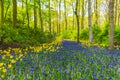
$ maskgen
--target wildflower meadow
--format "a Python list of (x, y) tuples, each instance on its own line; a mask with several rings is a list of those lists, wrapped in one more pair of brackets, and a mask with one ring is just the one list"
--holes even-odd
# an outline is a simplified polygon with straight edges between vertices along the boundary
[(31, 47), (23, 49), (19, 48), (10, 48), (6, 50), (2, 51), (1, 49), (0, 54), (0, 79), (3, 80), (119, 80), (120, 78), (120, 50), (109, 50), (105, 48), (94, 46), (90, 46), (84, 45), (83, 47), (82, 43), (78, 43), (74, 41), (62, 40), (64, 41), (53, 41), (52, 43), (40, 45), (39, 47)]

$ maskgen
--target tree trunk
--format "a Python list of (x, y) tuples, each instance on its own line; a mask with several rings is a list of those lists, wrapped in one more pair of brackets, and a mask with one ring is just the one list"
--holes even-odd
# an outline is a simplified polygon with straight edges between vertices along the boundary
[(109, 19), (110, 25), (110, 29), (109, 36), (110, 34), (109, 41), (109, 45), (110, 49), (113, 49), (114, 47), (114, 0), (110, 0), (109, 3)]
[(67, 14), (66, 9), (66, 0), (64, 0), (64, 7), (65, 13), (64, 11), (65, 19), (65, 30), (67, 30), (68, 29), (67, 24), (67, 16), (66, 12)]
[(37, 27), (37, 17), (36, 4), (36, 0), (34, 0), (34, 28), (36, 31)]
[(93, 35), (92, 28), (91, 15), (91, 0), (88, 0), (88, 22), (89, 32), (89, 36), (90, 44), (94, 43), (93, 42)]
[(29, 29), (30, 25), (29, 27), (30, 22), (29, 17), (28, 6), (28, 0), (26, 0), (26, 8), (27, 20), (28, 23), (27, 24)]
[(1, 25), (5, 24), (4, 23), (4, 0), (1, 0)]
[(9, 3), (7, 6), (4, 19), (6, 20), (6, 18), (8, 11), (10, 7), (10, 1), (8, 1)]
[(82, 16), (81, 25), (81, 29), (84, 29), (84, 0), (82, 0)]
[(96, 18), (95, 23), (97, 26), (98, 24), (98, 0), (95, 0), (95, 20)]
[(61, 31), (61, 24), (60, 26), (61, 20), (61, 0), (59, 0), (59, 16), (58, 14), (59, 18), (59, 23), (58, 32), (60, 35)]
[(51, 35), (51, 4), (50, 6), (51, 2), (50, 0), (49, 1), (49, 31)]
[(114, 3), (115, 7), (115, 11), (114, 18), (114, 23), (116, 26), (117, 16), (117, 12), (118, 8), (117, 10), (118, 6), (117, 3), (118, 5), (118, 0), (115, 0), (115, 5)]
[[(120, 25), (120, 7), (118, 7), (118, 22), (117, 23), (119, 27)], [(118, 2), (118, 4), (120, 4), (120, 0)]]
[(79, 44), (79, 32), (80, 34), (79, 27), (79, 20), (78, 9), (78, 5), (79, 1), (78, 3), (79, 0), (76, 0), (76, 7), (75, 12), (77, 24), (77, 41)]
[(42, 13), (41, 4), (41, 0), (39, 0), (39, 11), (40, 21), (41, 31), (44, 32), (43, 25)]
[(13, 0), (13, 28), (16, 28), (17, 20), (17, 1), (15, 0)]
[(75, 26), (74, 21), (75, 23), (74, 16), (74, 5), (72, 1), (72, 5), (73, 17), (73, 21), (72, 28), (74, 31), (75, 27), (74, 29)]

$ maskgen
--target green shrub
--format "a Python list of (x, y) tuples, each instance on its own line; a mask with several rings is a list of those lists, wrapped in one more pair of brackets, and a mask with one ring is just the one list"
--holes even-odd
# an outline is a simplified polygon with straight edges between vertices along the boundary
[(48, 42), (52, 41), (55, 37), (54, 36), (56, 35), (52, 34), (48, 33), (50, 32), (41, 32), (41, 30), (39, 29), (34, 30), (33, 28), (29, 28), (24, 26), (22, 27), (20, 27), (13, 29), (11, 25), (9, 25), (5, 24), (2, 28), (2, 30), (0, 30), (0, 38), (3, 38), (1, 39), (0, 40), (0, 44), (3, 44), (16, 43), (16, 42), (20, 44), (36, 45), (40, 45), (39, 44)]
[(88, 28), (83, 29), (80, 33), (80, 40), (89, 40), (89, 32)]
[(114, 37), (114, 41), (115, 45), (120, 45), (120, 27), (115, 27)]

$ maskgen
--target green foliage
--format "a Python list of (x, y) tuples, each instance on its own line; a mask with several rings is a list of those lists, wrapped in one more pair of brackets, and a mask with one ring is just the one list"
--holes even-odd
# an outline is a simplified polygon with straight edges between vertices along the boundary
[[(93, 30), (93, 34), (94, 42), (96, 43), (103, 44), (107, 44), (105, 45), (109, 44), (109, 23), (106, 24), (106, 25), (102, 27), (95, 25), (94, 24), (92, 28)], [(74, 39), (74, 41), (77, 37), (75, 36), (77, 36), (77, 32), (72, 30), (69, 30), (67, 31), (63, 34), (62, 35), (63, 38), (66, 39)], [(120, 27), (116, 26), (115, 28), (114, 37), (114, 41), (115, 45), (120, 45), (120, 39), (119, 41), (120, 37)], [(88, 27), (82, 30), (80, 30), (80, 40), (89, 40), (89, 31)]]
[(0, 30), (0, 34), (2, 34), (0, 36), (2, 37), (1, 42), (2, 44), (7, 43), (15, 43), (16, 42), (20, 44), (29, 45), (39, 45), (39, 44), (52, 41), (54, 39), (54, 35), (53, 37), (54, 34), (50, 34), (49, 32), (41, 32), (41, 30), (39, 29), (34, 30), (33, 28), (21, 27), (14, 29), (9, 25), (4, 25), (2, 30)]
[(117, 27), (115, 27), (114, 37), (114, 41), (115, 45), (120, 45), (120, 27), (115, 26)]
[(66, 31), (61, 35), (63, 37), (61, 38), (68, 39), (76, 39), (77, 37), (76, 36), (77, 32), (74, 30), (70, 29)]
[(89, 32), (88, 28), (86, 28), (82, 30), (80, 34), (80, 40), (88, 40), (89, 38)]

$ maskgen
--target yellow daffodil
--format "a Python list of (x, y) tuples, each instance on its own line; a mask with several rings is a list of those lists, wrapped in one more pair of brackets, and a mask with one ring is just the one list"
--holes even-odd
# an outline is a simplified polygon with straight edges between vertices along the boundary
[(0, 69), (1, 70), (2, 70), (1, 66)]
[(6, 77), (3, 75), (1, 75), (2, 80), (4, 78)]
[(15, 60), (11, 60), (11, 63), (15, 63), (16, 61)]
[(5, 63), (0, 63), (0, 67), (2, 67), (4, 64)]
[(2, 59), (5, 59), (6, 56), (4, 56), (6, 55), (2, 56)]
[(6, 73), (7, 71), (4, 67), (2, 71), (4, 73)]
[(9, 63), (8, 68), (11, 68), (13, 66), (10, 64)]
[(11, 54), (10, 58), (12, 59), (13, 57)]
[(22, 58), (19, 60), (22, 61)]

